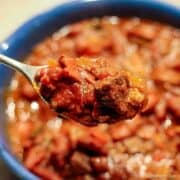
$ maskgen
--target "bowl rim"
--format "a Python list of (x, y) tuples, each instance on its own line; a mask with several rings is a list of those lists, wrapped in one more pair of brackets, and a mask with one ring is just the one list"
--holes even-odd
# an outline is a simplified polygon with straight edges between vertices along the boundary
[[(7, 38), (3, 41), (0, 44), (0, 53), (2, 53), (6, 54), (6, 51), (10, 48), (14, 46), (15, 42), (19, 39), (20, 39), (27, 34), (23, 32), (27, 32), (32, 27), (33, 27), (37, 20), (40, 21), (47, 21), (45, 20), (50, 14), (52, 17), (53, 13), (55, 15), (57, 11), (62, 10), (67, 11), (67, 7), (69, 11), (72, 7), (77, 7), (81, 4), (87, 3), (89, 2), (94, 3), (92, 2), (101, 3), (99, 4), (109, 1), (109, 0), (73, 0), (57, 5), (54, 7), (37, 14), (31, 18), (27, 20), (20, 26)], [(12, 153), (10, 153), (1, 141), (2, 141), (2, 137), (0, 137), (0, 157), (6, 164), (16, 175), (22, 179), (30, 180), (34, 180), (39, 179), (39, 178), (25, 168), (15, 157)], [(111, 0), (112, 1), (118, 1), (119, 4), (124, 3), (129, 4), (127, 3), (141, 4), (141, 7), (154, 6), (158, 6), (156, 7), (160, 9), (162, 8), (166, 9), (168, 13), (175, 13), (174, 17), (175, 16), (179, 16), (180, 18), (180, 7), (177, 7), (169, 3), (157, 0)]]

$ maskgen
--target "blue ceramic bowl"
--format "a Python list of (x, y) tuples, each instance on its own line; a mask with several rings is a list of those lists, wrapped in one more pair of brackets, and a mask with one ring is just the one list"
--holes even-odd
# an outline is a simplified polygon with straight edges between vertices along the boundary
[[(145, 18), (148, 18), (168, 23), (177, 27), (180, 27), (180, 8), (179, 8), (153, 0), (81, 0), (67, 3), (59, 6), (47, 12), (45, 12), (35, 17), (28, 21), (14, 32), (10, 37), (0, 44), (0, 52), (14, 58), (20, 59), (28, 53), (31, 49), (33, 45), (40, 41), (45, 37), (51, 34), (57, 30), (62, 26), (85, 18), (89, 18), (94, 16), (98, 17), (106, 15), (125, 16), (137, 16)], [(3, 101), (3, 94), (4, 90), (7, 86), (12, 75), (12, 71), (1, 65), (0, 66), (0, 156), (14, 173), (22, 179), (26, 179), (33, 180), (38, 178), (24, 168), (22, 164), (16, 160), (16, 159), (12, 154), (10, 148), (9, 148), (5, 130), (5, 111)]]

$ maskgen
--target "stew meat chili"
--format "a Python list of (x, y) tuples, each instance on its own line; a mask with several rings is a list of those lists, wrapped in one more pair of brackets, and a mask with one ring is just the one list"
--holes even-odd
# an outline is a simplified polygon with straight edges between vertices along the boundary
[(68, 120), (62, 122), (37, 95), (31, 86), (22, 76), (17, 74), (11, 82), (7, 97), (8, 131), (12, 149), (14, 153), (18, 158), (32, 172), (43, 179), (56, 180), (64, 179), (69, 180), (83, 180), (88, 179), (92, 180), (123, 179), (152, 179), (159, 176), (162, 180), (170, 178), (179, 179), (180, 169), (180, 80), (180, 30), (171, 26), (137, 18), (127, 18), (105, 17), (98, 19), (85, 20), (65, 27), (34, 47), (33, 51), (25, 60), (29, 63), (35, 65), (42, 65), (52, 61), (52, 59), (57, 59), (61, 56), (76, 58), (80, 57), (108, 59), (113, 63), (115, 62), (128, 71), (141, 76), (147, 81), (147, 91), (148, 103), (144, 110), (139, 114), (130, 120), (123, 121), (113, 124), (101, 124), (95, 127), (86, 127), (74, 121)]
[(130, 73), (121, 71), (119, 67), (111, 61), (103, 58), (88, 58), (84, 57), (78, 58), (60, 57), (58, 62), (50, 63), (51, 65), (39, 71), (36, 76), (36, 81), (40, 89), (40, 93), (43, 97), (59, 115), (63, 115), (71, 118), (86, 125), (96, 125), (99, 123), (109, 123), (116, 122), (120, 120), (134, 117), (143, 107), (146, 101), (144, 93), (144, 83), (142, 79)]

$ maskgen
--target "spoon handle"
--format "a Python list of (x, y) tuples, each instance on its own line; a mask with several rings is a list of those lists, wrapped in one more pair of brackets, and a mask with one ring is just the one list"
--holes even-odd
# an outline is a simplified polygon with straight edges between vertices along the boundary
[(0, 63), (1, 63), (8, 66), (9, 67), (24, 74), (25, 75), (26, 75), (26, 71), (25, 73), (24, 69), (26, 65), (13, 59), (2, 54), (0, 54)]
[(31, 83), (34, 82), (34, 78), (37, 72), (41, 67), (42, 69), (42, 66), (34, 66), (22, 63), (16, 60), (6, 56), (2, 54), (0, 54), (0, 63), (4, 64), (5, 65), (6, 65), (12, 69), (13, 69), (20, 72), (21, 73), (28, 79)]

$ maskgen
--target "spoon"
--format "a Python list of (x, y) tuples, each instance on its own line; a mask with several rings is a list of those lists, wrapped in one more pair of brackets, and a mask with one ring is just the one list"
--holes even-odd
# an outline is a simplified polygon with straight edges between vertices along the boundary
[(22, 63), (17, 60), (14, 59), (6, 56), (2, 54), (0, 54), (0, 63), (1, 63), (23, 74), (30, 82), (33, 86), (35, 88), (36, 83), (34, 79), (35, 79), (35, 76), (40, 69), (48, 67), (46, 66), (48, 65), (38, 66), (34, 66)]
[[(144, 90), (142, 87), (144, 81), (140, 78), (125, 72), (119, 72), (119, 69), (112, 64), (106, 59), (101, 59), (73, 58), (63, 56), (59, 58), (57, 66), (50, 67), (49, 65), (38, 66), (34, 66), (22, 63), (16, 60), (1, 54), (0, 55), (0, 62), (21, 73), (29, 80), (33, 87), (41, 98), (44, 101), (63, 119), (73, 119), (85, 125), (96, 125), (99, 123), (109, 123), (134, 117), (144, 106), (146, 101)], [(94, 68), (99, 69), (99, 71), (93, 71)], [(43, 71), (44, 67), (47, 70)]]
[[(5, 65), (16, 71), (17, 71), (23, 74), (29, 81), (40, 97), (44, 102), (48, 103), (39, 92), (37, 86), (38, 88), (38, 85), (35, 80), (35, 77), (38, 71), (43, 68), (47, 68), (48, 67), (47, 65), (37, 66), (30, 65), (19, 62), (19, 61), (12, 58), (6, 56), (2, 54), (0, 54), (0, 63)], [(62, 114), (58, 114), (59, 117), (63, 119), (67, 119), (68, 117), (66, 115)]]

